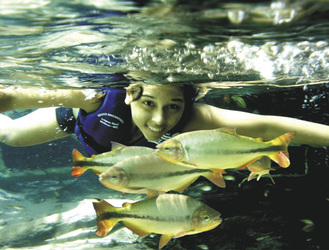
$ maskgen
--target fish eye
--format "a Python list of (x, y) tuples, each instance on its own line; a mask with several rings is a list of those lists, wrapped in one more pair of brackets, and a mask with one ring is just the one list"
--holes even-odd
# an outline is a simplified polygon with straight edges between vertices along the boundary
[(116, 175), (112, 175), (111, 177), (111, 181), (114, 182), (116, 182), (118, 180), (118, 176)]
[(201, 218), (205, 221), (209, 221), (210, 219), (209, 215), (203, 215), (203, 218)]

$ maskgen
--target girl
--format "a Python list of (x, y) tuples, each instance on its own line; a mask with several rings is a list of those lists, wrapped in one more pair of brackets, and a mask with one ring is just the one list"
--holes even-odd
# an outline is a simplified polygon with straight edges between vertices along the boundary
[(75, 132), (90, 155), (97, 154), (111, 150), (111, 140), (127, 145), (140, 145), (150, 147), (154, 147), (159, 143), (180, 133), (204, 129), (213, 129), (223, 127), (235, 127), (238, 134), (253, 137), (261, 137), (265, 140), (270, 140), (286, 132), (295, 131), (296, 135), (292, 140), (292, 144), (305, 144), (323, 146), (329, 145), (329, 126), (281, 116), (267, 116), (237, 111), (226, 110), (205, 104), (193, 103), (198, 93), (193, 86), (156, 85), (142, 84), (133, 84), (126, 88), (106, 88), (102, 90), (92, 89), (47, 89), (34, 91), (30, 88), (17, 88), (9, 87), (0, 89), (0, 111), (3, 112), (16, 109), (41, 108), (25, 116), (14, 120), (4, 115), (0, 115), (0, 141), (12, 146), (24, 146), (38, 144), (65, 137)]

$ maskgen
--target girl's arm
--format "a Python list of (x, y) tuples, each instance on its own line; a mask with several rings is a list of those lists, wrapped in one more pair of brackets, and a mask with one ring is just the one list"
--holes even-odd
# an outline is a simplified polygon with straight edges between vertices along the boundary
[(184, 130), (188, 131), (200, 129), (213, 129), (223, 127), (233, 127), (237, 129), (237, 134), (253, 137), (261, 137), (265, 140), (271, 140), (287, 132), (295, 131), (296, 135), (292, 138), (291, 143), (296, 144), (304, 144), (322, 146), (329, 146), (329, 126), (288, 117), (276, 116), (260, 115), (244, 112), (227, 110), (203, 104), (196, 104), (194, 108), (194, 113), (190, 122)]
[(4, 115), (0, 114), (0, 141), (12, 146), (25, 146), (39, 144), (68, 136), (70, 134), (63, 131), (58, 124), (56, 116), (56, 107), (77, 108), (83, 109), (88, 112), (93, 112), (102, 104), (102, 93), (91, 89), (49, 89), (41, 87), (20, 87), (8, 86), (6, 87), (0, 86), (0, 112), (4, 112), (17, 109), (38, 109), (35, 111), (17, 119), (12, 119)]
[(20, 118), (12, 119), (4, 115), (0, 114), (0, 141), (8, 145), (17, 147), (20, 146), (27, 146), (39, 144), (51, 141), (69, 136), (70, 134), (63, 131), (58, 125), (56, 116), (55, 107), (49, 108), (41, 108)]
[(100, 106), (102, 94), (98, 91), (93, 89), (61, 89), (38, 87), (26, 87), (4, 86), (0, 86), (0, 113), (12, 110), (23, 109), (32, 109), (48, 107), (56, 107), (79, 108), (83, 109), (88, 112), (93, 112)]

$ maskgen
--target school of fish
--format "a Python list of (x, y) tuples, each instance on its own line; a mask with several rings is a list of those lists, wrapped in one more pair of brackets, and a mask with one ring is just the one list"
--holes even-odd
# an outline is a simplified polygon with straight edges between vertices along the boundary
[(97, 216), (97, 235), (104, 236), (121, 220), (126, 227), (142, 237), (152, 233), (162, 234), (159, 245), (159, 249), (163, 247), (172, 239), (213, 229), (221, 223), (220, 213), (201, 202), (181, 194), (165, 194), (169, 191), (182, 192), (202, 175), (215, 185), (222, 188), (226, 186), (223, 176), (228, 169), (248, 169), (250, 173), (248, 181), (256, 177), (258, 181), (264, 175), (269, 175), (273, 183), (275, 183), (269, 173), (272, 169), (271, 164), (271, 159), (285, 169), (290, 165), (289, 156), (287, 148), (295, 132), (289, 132), (265, 143), (261, 138), (254, 138), (238, 135), (234, 129), (224, 128), (213, 130), (203, 130), (183, 133), (159, 144), (156, 149), (144, 147), (126, 146), (112, 141), (112, 151), (90, 157), (86, 157), (76, 150), (72, 152), (73, 162), (72, 176), (78, 177), (89, 169), (99, 176), (99, 181), (107, 188), (125, 193), (147, 194), (147, 199), (133, 203), (124, 203), (122, 207), (114, 207), (104, 200), (93, 203)]

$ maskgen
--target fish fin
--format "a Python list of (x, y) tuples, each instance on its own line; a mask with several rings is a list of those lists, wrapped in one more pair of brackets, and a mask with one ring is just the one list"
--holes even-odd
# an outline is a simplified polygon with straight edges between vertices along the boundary
[(103, 200), (99, 202), (93, 202), (94, 209), (95, 209), (97, 217), (97, 225), (98, 229), (96, 230), (96, 234), (100, 236), (105, 236), (113, 227), (119, 220), (118, 219), (104, 218), (103, 214), (104, 215), (107, 211), (108, 212), (116, 210), (116, 208), (104, 200)]
[(86, 157), (81, 154), (77, 149), (73, 149), (72, 155), (73, 161), (73, 166), (74, 164), (74, 163), (78, 161), (82, 161), (86, 159)]
[(245, 165), (249, 170), (255, 172), (264, 170), (272, 168), (271, 167), (271, 160), (270, 158), (266, 156), (262, 156), (262, 157), (257, 158), (254, 160), (250, 162)]
[(160, 239), (159, 245), (159, 249), (163, 248), (168, 242), (172, 239), (173, 235), (169, 235), (163, 234)]
[(122, 204), (122, 207), (130, 209), (129, 208), (131, 207), (131, 203), (126, 202)]
[(96, 170), (92, 169), (92, 172), (98, 176), (102, 173), (101, 172)]
[(142, 228), (139, 227), (135, 225), (125, 221), (123, 223), (127, 228), (141, 237), (145, 237), (146, 235), (150, 234), (150, 232), (142, 229)]
[(70, 174), (74, 177), (78, 177), (82, 175), (87, 169), (82, 167), (77, 166), (73, 166), (72, 173)]
[(100, 221), (98, 221), (97, 224), (98, 229), (96, 230), (96, 234), (100, 236), (106, 236), (108, 233), (114, 226), (118, 221), (104, 220)]
[(259, 181), (262, 176), (268, 174), (269, 176), (269, 171), (271, 170), (265, 170), (261, 172), (251, 172), (248, 178), (248, 181), (252, 180), (253, 178), (257, 177), (256, 180)]
[(160, 192), (156, 190), (154, 190), (148, 189), (147, 192), (147, 198), (150, 199), (159, 195)]
[(267, 174), (271, 180), (274, 185), (275, 183), (275, 182), (271, 175), (270, 175), (269, 171), (272, 170), (276, 170), (274, 169), (271, 168), (271, 169), (264, 171), (261, 173), (251, 172), (247, 180), (249, 181), (253, 179), (255, 177), (257, 177), (257, 181), (259, 181), (262, 176)]
[(250, 174), (247, 180), (250, 181), (255, 177), (258, 175), (254, 172), (250, 172)]
[(279, 145), (288, 146), (289, 142), (290, 144), (290, 140), (295, 134), (295, 132), (290, 132), (286, 133), (266, 143), (268, 143), (274, 145)]
[(183, 232), (180, 232), (177, 234), (172, 237), (174, 238), (179, 238), (190, 234), (192, 231), (186, 231), (188, 232), (181, 231)]
[(189, 163), (182, 161), (180, 162), (176, 162), (176, 164), (187, 167), (194, 168), (198, 168), (200, 167), (194, 164)]
[(285, 168), (289, 167), (290, 164), (288, 151), (287, 150), (288, 144), (290, 143), (290, 139), (295, 135), (295, 132), (288, 132), (266, 143), (277, 146), (283, 146), (283, 150), (280, 151), (270, 155), (267, 156), (277, 163), (282, 167)]
[(102, 200), (98, 202), (93, 202), (93, 205), (97, 215), (99, 215), (105, 212), (109, 212), (114, 210), (117, 208), (113, 206), (109, 203), (104, 200)]
[(116, 152), (121, 150), (127, 146), (120, 143), (111, 141), (111, 145), (112, 145), (111, 151), (115, 151)]
[(244, 169), (250, 165), (251, 165), (259, 160), (261, 157), (257, 158), (251, 161), (246, 164), (239, 167), (236, 168), (238, 169)]
[(224, 179), (222, 174), (226, 172), (222, 170), (212, 170), (212, 171), (204, 175), (202, 175), (214, 184), (218, 186), (218, 187), (225, 188), (226, 186)]
[(273, 184), (275, 184), (275, 182), (271, 175), (270, 174), (269, 172), (268, 174)]
[(226, 133), (236, 135), (236, 128), (226, 127), (221, 128), (215, 129), (215, 131)]
[(248, 181), (252, 180), (255, 177), (257, 177), (257, 181), (264, 175), (268, 174), (270, 177), (273, 183), (275, 184), (275, 183), (269, 172), (271, 171), (269, 170), (273, 170), (275, 169), (271, 168), (271, 160), (269, 157), (265, 156), (264, 156), (253, 162), (247, 166), (250, 172), (250, 174), (248, 178)]
[(73, 167), (71, 175), (75, 177), (78, 177), (82, 175), (87, 169), (76, 165), (82, 163), (80, 162), (86, 160), (86, 157), (81, 154), (77, 149), (73, 149), (72, 155), (73, 163), (72, 162)]
[(277, 152), (274, 154), (268, 155), (268, 157), (269, 157), (280, 166), (284, 168), (285, 168), (289, 167), (290, 163), (289, 156), (287, 151), (280, 151), (282, 152)]
[(195, 178), (195, 179), (187, 183), (186, 183), (179, 187), (175, 189), (174, 190), (174, 191), (181, 192), (182, 192), (194, 182), (197, 178)]

